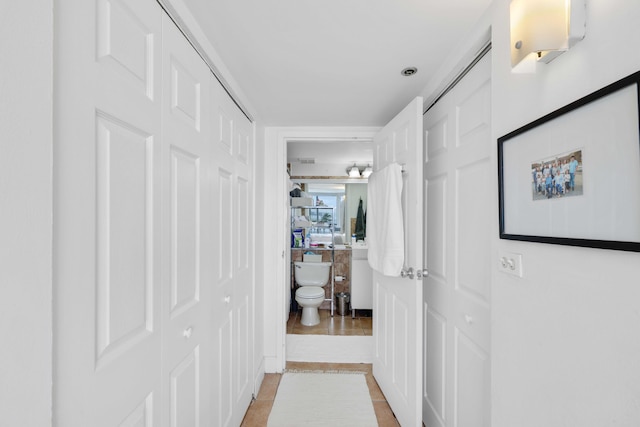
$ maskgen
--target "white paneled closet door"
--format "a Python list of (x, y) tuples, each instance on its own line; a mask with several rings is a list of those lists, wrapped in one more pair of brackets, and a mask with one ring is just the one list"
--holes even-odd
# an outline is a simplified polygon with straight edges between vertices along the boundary
[(252, 397), (254, 300), (253, 295), (254, 200), (253, 191), (253, 129), (251, 123), (242, 114), (212, 75), (211, 77), (213, 97), (219, 101), (214, 112), (212, 122), (215, 128), (211, 142), (214, 150), (211, 176), (214, 198), (213, 203), (214, 245), (212, 262), (218, 266), (214, 280), (213, 317), (215, 342), (214, 371), (214, 426), (235, 426), (240, 424)]
[(55, 425), (65, 427), (159, 425), (161, 405), (161, 296), (160, 292), (161, 270), (161, 143), (160, 105), (161, 93), (161, 10), (153, 1), (69, 0), (56, 3), (56, 33), (54, 183), (54, 353), (53, 413)]
[(253, 393), (254, 301), (254, 241), (253, 128), (213, 76), (207, 66), (155, 1), (95, 0), (61, 0), (56, 10), (55, 140), (54, 265), (54, 424), (60, 426), (239, 426)]
[(215, 265), (209, 261), (211, 250), (211, 190), (207, 172), (211, 169), (210, 124), (211, 105), (209, 69), (171, 20), (163, 13), (162, 30), (162, 52), (163, 82), (162, 114), (163, 212), (165, 216), (162, 229), (163, 263), (162, 294), (163, 365), (162, 380), (166, 390), (163, 394), (162, 416), (169, 426), (211, 426), (211, 417), (209, 369), (212, 355), (212, 342), (210, 322), (212, 279)]
[(425, 189), (426, 199), (426, 230), (425, 249), (429, 275), (425, 280), (423, 314), (425, 325), (424, 339), (423, 422), (430, 427), (489, 427), (491, 402), (490, 365), (490, 353), (491, 225), (495, 218), (493, 192), (489, 189), (494, 183), (491, 160), (491, 54), (486, 54), (459, 83), (424, 115), (424, 126), (426, 137)]

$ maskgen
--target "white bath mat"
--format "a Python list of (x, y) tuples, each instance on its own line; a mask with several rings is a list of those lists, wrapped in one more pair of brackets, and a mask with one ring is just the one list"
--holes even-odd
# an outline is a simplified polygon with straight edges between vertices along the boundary
[(268, 427), (328, 426), (335, 427), (339, 426), (358, 427), (374, 427), (378, 426), (374, 410), (364, 374), (306, 373), (285, 372), (281, 379), (273, 406), (269, 416)]

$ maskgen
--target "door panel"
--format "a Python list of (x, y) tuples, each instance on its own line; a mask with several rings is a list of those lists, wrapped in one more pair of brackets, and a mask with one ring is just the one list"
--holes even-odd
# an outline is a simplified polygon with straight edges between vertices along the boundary
[(229, 110), (233, 111), (234, 125), (234, 171), (235, 175), (234, 192), (236, 196), (232, 206), (234, 210), (231, 216), (235, 219), (234, 238), (237, 242), (235, 253), (236, 257), (233, 290), (233, 308), (237, 326), (233, 333), (236, 365), (234, 395), (235, 401), (234, 424), (240, 425), (246, 409), (250, 403), (254, 391), (252, 385), (253, 373), (252, 362), (253, 358), (252, 349), (253, 337), (251, 325), (255, 322), (254, 316), (253, 287), (253, 261), (252, 252), (254, 245), (255, 225), (253, 198), (253, 147), (251, 143), (253, 136), (253, 128), (251, 124), (231, 102), (230, 98), (225, 95)]
[(172, 146), (170, 150), (171, 176), (171, 204), (170, 208), (171, 216), (171, 318), (175, 317), (199, 303), (200, 279), (200, 256), (201, 252), (200, 237), (202, 231), (200, 227), (200, 206), (201, 202), (199, 185), (200, 179), (200, 158), (196, 155)]
[(425, 242), (426, 258), (430, 274), (426, 281), (424, 297), (425, 327), (423, 421), (430, 426), (490, 426), (490, 365), (489, 361), (490, 337), (490, 232), (492, 228), (493, 184), (490, 157), (490, 60), (488, 54), (447, 94), (424, 116), (427, 155), (425, 165), (426, 229)]
[[(373, 275), (374, 296), (373, 309), (376, 314), (374, 318), (374, 350), (373, 373), (401, 425), (413, 426), (421, 424), (421, 407), (420, 382), (422, 378), (421, 352), (422, 328), (422, 283), (414, 278), (388, 277), (374, 270)], [(375, 173), (393, 163), (404, 165), (402, 199), (405, 268), (422, 269), (422, 123), (422, 98), (416, 98), (375, 136), (373, 145)]]
[(215, 410), (213, 412), (217, 415), (214, 420), (216, 426), (228, 426), (233, 425), (234, 413), (234, 399), (230, 392), (232, 390), (234, 366), (232, 334), (232, 327), (231, 312), (229, 312), (227, 317), (223, 319), (216, 332), (217, 340), (217, 345), (215, 357), (216, 362), (213, 367), (214, 371), (214, 384), (215, 388), (213, 402)]
[(56, 57), (55, 84), (56, 98), (54, 138), (54, 260), (54, 349), (53, 419), (55, 426), (76, 426), (149, 425), (159, 417), (161, 345), (160, 326), (160, 278), (161, 272), (159, 231), (162, 217), (160, 199), (160, 155), (161, 143), (160, 104), (153, 96), (160, 92), (160, 46), (161, 10), (154, 2), (90, 1), (70, 0), (57, 4), (55, 48)]
[(200, 407), (202, 400), (200, 393), (201, 388), (200, 383), (200, 360), (199, 347), (195, 347), (193, 351), (186, 356), (178, 365), (174, 367), (170, 374), (170, 403), (171, 407), (170, 412), (171, 416), (169, 425), (172, 427), (193, 426), (200, 426)]
[(211, 122), (215, 124), (212, 141), (214, 169), (212, 186), (216, 189), (213, 218), (217, 233), (213, 254), (218, 263), (213, 289), (213, 308), (214, 324), (219, 324), (216, 340), (221, 346), (216, 353), (213, 376), (213, 382), (218, 385), (213, 400), (218, 416), (217, 425), (224, 426), (240, 425), (253, 393), (253, 326), (254, 322), (253, 281), (253, 239), (254, 234), (253, 193), (253, 127), (211, 75), (213, 90), (219, 105)]
[(157, 50), (160, 46), (160, 40), (157, 25), (141, 14), (144, 9), (149, 9), (153, 5), (134, 5), (121, 0), (99, 0), (97, 4), (96, 35), (97, 48), (96, 57), (102, 68), (106, 73), (117, 76), (122, 84), (135, 93), (141, 93), (152, 99), (156, 96), (159, 77), (157, 69)]
[[(430, 407), (430, 411), (437, 415), (437, 420), (444, 420), (445, 416), (445, 382), (446, 354), (444, 350), (446, 342), (446, 321), (440, 314), (425, 306), (424, 313), (425, 324), (424, 327), (425, 335), (431, 339), (433, 344), (429, 345), (426, 343), (424, 351), (426, 363), (423, 381), (426, 396), (430, 397), (427, 403)], [(432, 420), (430, 426), (436, 425)], [(443, 425), (439, 421), (437, 425)]]
[(478, 224), (489, 224), (491, 219), (488, 214), (488, 209), (480, 210), (474, 208), (478, 195), (487, 195), (487, 188), (491, 178), (489, 174), (490, 170), (489, 159), (459, 167), (457, 172), (458, 198), (458, 238), (457, 251), (458, 267), (457, 272), (459, 291), (470, 297), (474, 297), (488, 304), (490, 264), (490, 255), (488, 250), (478, 251), (476, 245), (489, 241), (488, 227), (478, 227)]
[(425, 243), (427, 264), (429, 267), (429, 277), (433, 280), (437, 280), (446, 281), (447, 276), (446, 265), (447, 260), (446, 251), (447, 245), (445, 232), (447, 221), (447, 206), (445, 202), (447, 195), (447, 177), (443, 174), (433, 176), (427, 180), (425, 187), (426, 200), (428, 204), (429, 220), (426, 224), (426, 234), (429, 236)]
[(159, 161), (154, 156), (154, 142), (152, 136), (103, 114), (97, 116), (96, 173), (96, 197), (97, 201), (96, 218), (97, 233), (96, 262), (96, 320), (97, 368), (101, 369), (107, 363), (125, 352), (153, 333), (154, 326), (153, 311), (154, 292), (153, 273), (153, 239), (152, 230), (156, 214), (154, 210), (154, 182), (153, 169), (146, 166)]
[(212, 338), (210, 334), (210, 287), (202, 284), (211, 283), (214, 266), (200, 261), (210, 252), (210, 241), (203, 241), (203, 236), (209, 236), (209, 222), (201, 219), (210, 217), (212, 213), (209, 194), (205, 191), (209, 188), (207, 173), (211, 164), (211, 151), (207, 143), (208, 123), (200, 120), (210, 109), (209, 89), (209, 70), (169, 18), (163, 15), (163, 65), (167, 76), (164, 80), (164, 92), (162, 112), (163, 134), (163, 162), (166, 170), (164, 192), (166, 218), (163, 233), (166, 260), (164, 273), (163, 348), (163, 382), (169, 392), (164, 394), (163, 415), (171, 426), (191, 426), (210, 425), (212, 415), (210, 402), (211, 390), (209, 362), (212, 358)]
[[(197, 131), (200, 131), (201, 101), (203, 96), (202, 92), (203, 76), (195, 77), (187, 69), (177, 58), (170, 58), (171, 92), (169, 92), (171, 97), (171, 112), (173, 116), (184, 121), (185, 124)], [(204, 62), (200, 68), (205, 69)]]
[(457, 329), (455, 335), (455, 376), (456, 380), (454, 393), (456, 398), (455, 422), (451, 425), (469, 427), (479, 425), (486, 425), (488, 408), (490, 404), (489, 394), (485, 391), (490, 390), (488, 374), (490, 361), (487, 352), (477, 345), (475, 341)]

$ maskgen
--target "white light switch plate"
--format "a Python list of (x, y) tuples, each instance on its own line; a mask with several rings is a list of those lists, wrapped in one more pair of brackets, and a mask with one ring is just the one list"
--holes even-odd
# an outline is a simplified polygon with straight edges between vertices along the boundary
[(500, 251), (498, 258), (499, 270), (505, 273), (517, 276), (518, 277), (523, 277), (522, 260), (522, 255), (514, 253)]

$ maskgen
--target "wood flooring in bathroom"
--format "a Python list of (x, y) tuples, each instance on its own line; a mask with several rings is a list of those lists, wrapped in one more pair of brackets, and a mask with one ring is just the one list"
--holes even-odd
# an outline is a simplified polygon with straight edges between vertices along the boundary
[(346, 316), (342, 316), (335, 314), (331, 318), (329, 310), (319, 309), (320, 323), (314, 326), (303, 326), (300, 322), (302, 311), (292, 312), (287, 323), (287, 334), (331, 335), (362, 336), (372, 336), (372, 319), (370, 310), (356, 310), (356, 317), (352, 319), (351, 312)]

